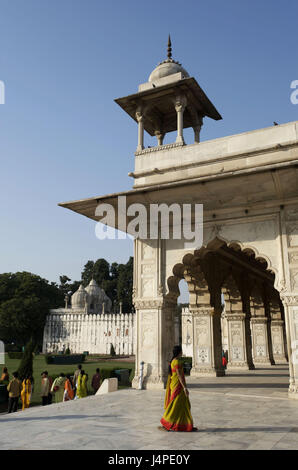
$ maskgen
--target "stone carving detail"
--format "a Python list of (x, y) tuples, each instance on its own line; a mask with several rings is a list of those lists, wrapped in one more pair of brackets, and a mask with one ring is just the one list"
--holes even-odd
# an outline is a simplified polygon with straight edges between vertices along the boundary
[(293, 291), (298, 290), (298, 270), (291, 270), (291, 285)]
[(203, 364), (207, 363), (208, 364), (210, 363), (209, 354), (209, 348), (198, 348), (197, 359), (198, 357), (198, 362), (199, 364)]
[(286, 212), (287, 216), (287, 220), (298, 220), (298, 209), (288, 209)]
[(178, 142), (180, 143), (176, 143), (166, 144), (154, 147), (147, 148), (140, 151), (135, 152), (135, 156), (138, 156), (150, 153), (159, 151), (170, 150), (176, 147), (180, 147), (184, 145), (185, 144)]
[(155, 258), (154, 253), (154, 248), (147, 244), (143, 243), (143, 251), (142, 249), (143, 254), (142, 259), (145, 260), (153, 260)]
[(205, 345), (209, 343), (209, 338), (207, 321), (203, 319), (196, 319), (196, 332), (197, 344), (201, 346), (201, 345)]
[[(243, 349), (242, 347), (238, 347), (232, 346), (232, 355), (233, 363), (234, 365), (234, 360), (244, 361), (243, 354)], [(242, 366), (242, 363), (241, 364)]]
[(148, 325), (144, 326), (142, 336), (142, 347), (145, 348), (149, 348), (154, 346), (153, 330), (151, 326), (146, 326)]
[(150, 299), (146, 300), (142, 299), (137, 299), (134, 301), (134, 305), (136, 309), (141, 309), (139, 310), (146, 309), (155, 309), (162, 308), (164, 305), (164, 300), (162, 299)]
[(266, 353), (265, 355), (265, 346), (263, 345), (256, 345), (256, 353), (257, 357), (265, 357)]
[(298, 252), (290, 252), (289, 255), (289, 262), (293, 264), (298, 264)]
[(149, 279), (145, 278), (143, 278), (141, 283), (142, 285), (142, 295), (145, 297), (152, 297), (154, 293), (154, 279), (150, 278)]
[(143, 264), (142, 267), (142, 274), (152, 274), (154, 271), (154, 265), (152, 264)]
[(296, 296), (291, 295), (281, 294), (281, 299), (284, 304), (289, 306), (296, 305), (298, 306), (298, 295)]
[(297, 247), (298, 245), (298, 223), (290, 223), (292, 224), (288, 224), (288, 243), (290, 247)]

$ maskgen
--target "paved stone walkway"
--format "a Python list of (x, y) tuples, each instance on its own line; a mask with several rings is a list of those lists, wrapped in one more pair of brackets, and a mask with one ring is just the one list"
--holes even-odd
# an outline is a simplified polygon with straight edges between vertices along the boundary
[(0, 449), (106, 449), (110, 450), (181, 449), (298, 449), (298, 400), (287, 399), (288, 379), (288, 369), (284, 366), (276, 366), (269, 369), (233, 374), (222, 378), (202, 379), (188, 379), (193, 418), (199, 431), (192, 433), (171, 433), (157, 429), (163, 410), (164, 391), (142, 391), (127, 389), (101, 396), (92, 396), (84, 399), (43, 407), (37, 407), (9, 415), (5, 414), (0, 416)]

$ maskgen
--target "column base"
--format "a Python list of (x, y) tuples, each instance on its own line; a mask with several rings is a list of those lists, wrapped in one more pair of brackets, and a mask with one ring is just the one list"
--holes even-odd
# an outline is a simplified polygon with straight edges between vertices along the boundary
[(254, 365), (256, 366), (271, 367), (275, 364), (272, 364), (269, 360), (267, 361), (258, 360), (254, 359)]
[(246, 363), (234, 363), (232, 362), (227, 364), (227, 371), (246, 371), (251, 370), (248, 364)]
[(286, 358), (284, 357), (280, 357), (276, 356), (274, 357), (275, 365), (282, 364), (288, 364), (288, 362)]
[(176, 143), (185, 144), (184, 138), (179, 136), (176, 138), (175, 144)]
[[(142, 385), (142, 390), (164, 390), (166, 386), (166, 383), (167, 379), (162, 378), (158, 376), (152, 376), (148, 377), (144, 377)], [(140, 389), (139, 386), (139, 377), (135, 376), (132, 382), (132, 388), (136, 389)]]
[(193, 377), (218, 377), (225, 376), (225, 370), (223, 369), (217, 369), (211, 368), (207, 369), (192, 368), (190, 372), (190, 376)]
[(288, 392), (288, 396), (291, 400), (292, 399), (298, 400), (298, 385), (296, 384), (290, 384)]

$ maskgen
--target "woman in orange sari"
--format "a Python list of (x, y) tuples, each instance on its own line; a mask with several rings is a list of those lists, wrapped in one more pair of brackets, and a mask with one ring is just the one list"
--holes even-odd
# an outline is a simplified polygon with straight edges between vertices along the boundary
[(67, 379), (65, 382), (65, 387), (64, 392), (63, 401), (66, 401), (73, 400), (74, 396), (73, 384), (72, 383), (71, 377), (70, 375), (66, 375)]
[(193, 421), (190, 410), (189, 393), (186, 386), (182, 362), (179, 360), (182, 355), (182, 350), (181, 346), (175, 346), (173, 350), (173, 357), (169, 367), (169, 373), (166, 390), (164, 406), (165, 410), (164, 414), (160, 422), (165, 429), (169, 431), (180, 431), (189, 432), (197, 429), (193, 427)]

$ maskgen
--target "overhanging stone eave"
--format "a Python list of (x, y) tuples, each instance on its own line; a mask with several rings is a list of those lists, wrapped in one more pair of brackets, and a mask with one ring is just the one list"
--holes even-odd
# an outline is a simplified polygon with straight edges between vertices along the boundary
[[(202, 183), (206, 184), (215, 180), (221, 180), (231, 178), (235, 179), (244, 175), (251, 175), (262, 172), (267, 173), (273, 168), (258, 168), (253, 171), (251, 169), (246, 171), (240, 171), (237, 173), (222, 175), (218, 174), (211, 177), (205, 177), (173, 182), (170, 182), (137, 188), (131, 190), (83, 199), (60, 203), (59, 206), (65, 208), (82, 215), (97, 222), (100, 218), (95, 215), (95, 210), (99, 203), (105, 204), (109, 204), (115, 209), (115, 224), (114, 228), (118, 228), (118, 197), (125, 196), (127, 206), (136, 203), (140, 203), (147, 207), (151, 203), (163, 203), (161, 202), (174, 203), (185, 202), (184, 200), (179, 201), (176, 190), (178, 187), (183, 193), (183, 189), (190, 186), (202, 188)], [(258, 202), (267, 204), (269, 199), (273, 206), (287, 201), (285, 198), (280, 202), (279, 197), (266, 199), (264, 194), (264, 201)], [(198, 191), (197, 198), (201, 203), (205, 204), (206, 195), (200, 196), (200, 191)], [(158, 195), (158, 197), (150, 197), (150, 194)], [(208, 208), (205, 209), (208, 213)], [(297, 195), (298, 198), (298, 190)]]
[[(129, 116), (137, 122), (135, 114), (138, 105), (143, 101), (145, 104), (149, 98), (150, 99), (161, 93), (177, 93), (181, 88), (181, 92), (191, 93), (194, 98), (192, 105), (196, 106), (196, 102), (198, 102), (203, 113), (203, 115), (215, 120), (221, 120), (222, 117), (205, 93), (193, 77), (189, 77), (179, 81), (170, 83), (162, 86), (139, 92), (124, 97), (118, 98), (114, 100)], [(144, 128), (152, 137), (154, 134), (154, 130), (150, 125), (145, 123)], [(176, 129), (169, 128), (163, 130), (167, 133)], [(189, 124), (183, 127), (191, 127)]]

